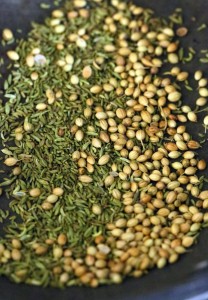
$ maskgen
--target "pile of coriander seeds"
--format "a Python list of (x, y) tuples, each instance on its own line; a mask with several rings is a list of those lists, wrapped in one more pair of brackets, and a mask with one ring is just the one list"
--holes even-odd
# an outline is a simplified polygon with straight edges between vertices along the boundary
[[(206, 161), (196, 153), (202, 145), (190, 135), (186, 126), (186, 122), (197, 122), (197, 112), (183, 104), (183, 94), (179, 85), (187, 82), (189, 75), (180, 65), (180, 38), (188, 34), (188, 29), (182, 25), (176, 25), (161, 18), (156, 18), (151, 10), (121, 0), (68, 0), (64, 7), (53, 11), (43, 24), (35, 24), (27, 39), (19, 41), (16, 48), (11, 45), (7, 55), (13, 63), (13, 68), (4, 84), (4, 99), (0, 103), (0, 128), (4, 163), (10, 172), (0, 183), (2, 197), (6, 194), (9, 200), (9, 215), (0, 209), (0, 216), (7, 219), (5, 233), (0, 239), (0, 274), (9, 277), (12, 281), (36, 285), (59, 287), (77, 285), (96, 287), (101, 284), (121, 283), (126, 276), (140, 277), (154, 267), (162, 268), (177, 261), (195, 242), (200, 230), (208, 220), (208, 191), (203, 188), (204, 178), (200, 172), (206, 169)], [(196, 71), (194, 77), (198, 84), (199, 97), (195, 105), (202, 110), (207, 103), (208, 92), (206, 79), (201, 71)], [(13, 33), (7, 27), (3, 32), (3, 38), (6, 43), (15, 38)], [(169, 68), (169, 75), (164, 74), (163, 67)], [(205, 131), (208, 124), (206, 116), (204, 121)]]

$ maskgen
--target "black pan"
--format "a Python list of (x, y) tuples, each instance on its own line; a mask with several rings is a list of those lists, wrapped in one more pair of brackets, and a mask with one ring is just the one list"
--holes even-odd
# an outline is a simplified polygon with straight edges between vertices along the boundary
[[(153, 270), (148, 275), (138, 279), (127, 278), (124, 283), (120, 285), (104, 286), (94, 289), (82, 287), (73, 287), (62, 290), (29, 286), (22, 284), (18, 285), (10, 282), (5, 278), (0, 278), (0, 300), (49, 300), (53, 299), (68, 300), (82, 300), (86, 299), (93, 300), (136, 300), (143, 299), (147, 300), (168, 299), (186, 300), (184, 299), (201, 300), (208, 299), (208, 231), (204, 230), (200, 236), (198, 244), (192, 247), (188, 253), (182, 256), (178, 262), (161, 270)], [(165, 16), (171, 13), (177, 7), (182, 7), (184, 11), (184, 18), (185, 24), (189, 29), (189, 35), (183, 39), (183, 46), (191, 46), (198, 51), (198, 59), (200, 55), (200, 49), (204, 49), (208, 48), (208, 29), (199, 32), (195, 29), (203, 23), (208, 23), (208, 0), (134, 0), (137, 4), (154, 9), (157, 15)], [(15, 33), (18, 27), (24, 31), (19, 35), (24, 37), (29, 30), (31, 20), (42, 22), (51, 9), (40, 10), (40, 2), (50, 3), (52, 8), (52, 0), (0, 0), (0, 33), (3, 28), (10, 27)], [(207, 65), (199, 63), (197, 58), (189, 66), (185, 65), (183, 68), (188, 69), (192, 75), (195, 69), (203, 69), (208, 76)], [(186, 93), (185, 102), (192, 106), (197, 96), (197, 92)], [(193, 137), (197, 137), (197, 133), (204, 129), (201, 125), (190, 126), (190, 131), (193, 135)], [(200, 151), (202, 156), (208, 161), (208, 152), (204, 146), (205, 150)], [(3, 49), (0, 47), (0, 52), (2, 56)], [(196, 22), (191, 18), (196, 16)], [(6, 78), (5, 70), (3, 76)]]

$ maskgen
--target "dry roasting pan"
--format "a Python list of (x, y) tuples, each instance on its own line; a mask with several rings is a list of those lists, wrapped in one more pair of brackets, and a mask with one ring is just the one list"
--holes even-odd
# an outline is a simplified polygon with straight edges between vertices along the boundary
[[(208, 232), (206, 229), (200, 234), (199, 243), (192, 247), (188, 253), (182, 256), (178, 262), (161, 270), (154, 269), (147, 275), (138, 279), (130, 278), (125, 280), (123, 284), (119, 285), (104, 286), (94, 289), (83, 287), (72, 287), (62, 290), (51, 288), (44, 288), (11, 283), (7, 278), (0, 278), (0, 300), (50, 300), (54, 299), (67, 300), (82, 300), (86, 299), (93, 300), (164, 300), (172, 299), (177, 300), (193, 299), (191, 300), (204, 300), (208, 299)], [(200, 55), (200, 49), (204, 49), (208, 48), (208, 29), (199, 32), (195, 29), (203, 23), (208, 23), (208, 0), (134, 0), (139, 5), (154, 9), (157, 15), (162, 16), (168, 16), (175, 8), (179, 7), (183, 8), (184, 21), (189, 30), (188, 36), (183, 39), (183, 45), (192, 47), (198, 51), (198, 58)], [(53, 7), (53, 0), (0, 0), (0, 33), (3, 28), (10, 27), (15, 33), (18, 28), (22, 28), (22, 33), (17, 35), (23, 38), (30, 29), (30, 20), (43, 22), (45, 16), (50, 13), (50, 9), (44, 10), (40, 10), (40, 3), (43, 2), (49, 4)], [(189, 66), (185, 65), (184, 68), (189, 70), (190, 73), (197, 69), (203, 69), (207, 77), (208, 75), (208, 64), (200, 64), (196, 58)], [(185, 102), (192, 106), (197, 96), (197, 91), (192, 93), (186, 93)], [(203, 131), (203, 127), (199, 125), (189, 126), (189, 130), (195, 138), (199, 132)], [(201, 152), (201, 156), (208, 160), (207, 144)], [(0, 208), (7, 205), (7, 199), (0, 200)], [(1, 70), (3, 73), (3, 78), (6, 78), (6, 70)], [(0, 57), (3, 53), (3, 49), (0, 46)], [(192, 21), (192, 17), (196, 17), (196, 21)], [(0, 88), (2, 85), (2, 79), (0, 79)]]

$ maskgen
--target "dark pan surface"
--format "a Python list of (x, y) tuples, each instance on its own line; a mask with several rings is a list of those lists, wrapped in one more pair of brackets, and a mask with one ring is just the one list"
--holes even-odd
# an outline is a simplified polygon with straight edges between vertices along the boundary
[[(5, 278), (0, 278), (0, 300), (43, 300), (55, 299), (66, 300), (82, 300), (86, 299), (93, 300), (105, 300), (109, 299), (114, 300), (136, 300), (143, 299), (148, 300), (167, 299), (189, 299), (193, 296), (205, 293), (208, 289), (208, 233), (205, 229), (201, 234), (199, 239), (199, 243), (193, 247), (187, 254), (182, 256), (178, 262), (161, 270), (152, 270), (150, 274), (139, 279), (128, 279), (121, 285), (105, 286), (95, 289), (80, 287), (74, 287), (63, 290), (36, 287), (23, 285), (16, 285), (10, 282)], [(183, 46), (191, 46), (198, 51), (198, 57), (200, 50), (208, 48), (208, 29), (199, 32), (195, 29), (203, 23), (208, 23), (208, 0), (145, 0), (135, 0), (136, 3), (142, 6), (153, 8), (157, 15), (165, 16), (171, 13), (177, 7), (182, 7), (184, 11), (184, 16), (185, 24), (189, 29), (189, 34), (183, 41)], [(0, 0), (0, 33), (3, 28), (7, 27), (11, 28), (15, 33), (18, 27), (23, 30), (21, 36), (24, 37), (30, 28), (30, 20), (42, 22), (50, 10), (40, 10), (40, 2), (52, 3), (52, 0)], [(196, 58), (190, 65), (181, 68), (186, 69), (193, 74), (194, 70), (201, 69), (208, 75), (207, 65), (199, 63)], [(197, 93), (186, 93), (184, 101), (192, 107), (197, 95)], [(197, 125), (190, 127), (190, 131), (193, 135), (193, 137), (197, 137), (197, 133), (204, 130), (202, 126)], [(205, 146), (200, 155), (208, 161), (208, 152)], [(197, 298), (197, 300), (204, 299), (208, 299), (208, 294), (202, 298)], [(196, 17), (196, 21), (191, 20), (192, 16)], [(0, 47), (0, 56), (4, 50)], [(4, 74), (5, 79), (7, 74)]]

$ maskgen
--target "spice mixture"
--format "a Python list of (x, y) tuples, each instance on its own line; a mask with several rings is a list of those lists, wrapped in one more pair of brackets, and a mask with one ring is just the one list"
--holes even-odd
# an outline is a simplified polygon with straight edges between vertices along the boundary
[[(156, 18), (152, 11), (125, 1), (113, 0), (67, 0), (63, 8), (54, 10), (44, 24), (35, 24), (27, 39), (19, 41), (16, 48), (12, 47), (6, 54), (13, 63), (13, 68), (4, 84), (4, 99), (0, 103), (0, 130), (4, 165), (12, 172), (0, 182), (1, 193), (6, 193), (9, 200), (9, 211), (0, 210), (1, 221), (6, 220), (5, 235), (0, 238), (0, 274), (5, 275), (15, 282), (23, 282), (34, 285), (53, 286), (88, 285), (96, 288), (99, 284), (120, 283), (127, 276), (140, 277), (154, 267), (160, 268), (173, 263), (194, 244), (199, 232), (208, 219), (208, 190), (203, 189), (204, 178), (199, 171), (206, 169), (206, 161), (198, 157), (197, 150), (201, 146), (186, 129), (186, 122), (197, 122), (197, 111), (206, 105), (208, 96), (207, 81), (200, 70), (195, 72), (194, 78), (198, 82), (199, 92), (195, 111), (183, 103), (182, 83), (192, 90), (188, 83), (189, 73), (181, 69), (181, 52), (179, 39), (188, 34), (188, 29), (181, 24), (178, 11), (167, 20)], [(5, 45), (14, 39), (14, 34), (7, 27), (2, 33)], [(190, 61), (194, 53), (192, 49), (184, 62)], [(208, 117), (204, 118), (205, 131), (208, 124)], [(164, 73), (165, 68), (171, 71)]]

